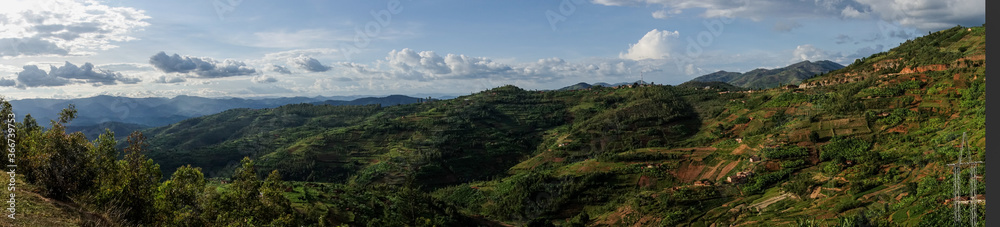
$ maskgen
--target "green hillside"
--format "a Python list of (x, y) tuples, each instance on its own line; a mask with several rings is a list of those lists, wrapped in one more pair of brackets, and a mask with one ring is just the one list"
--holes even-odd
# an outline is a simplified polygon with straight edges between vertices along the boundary
[[(171, 206), (189, 207), (167, 216), (100, 215), (149, 225), (183, 219), (187, 223), (210, 224), (396, 226), (541, 226), (701, 226), (750, 225), (933, 226), (950, 225), (951, 170), (945, 164), (956, 162), (963, 132), (969, 136), (965, 160), (985, 160), (985, 27), (956, 27), (903, 43), (899, 47), (859, 60), (851, 65), (802, 82), (800, 87), (748, 91), (723, 83), (691, 82), (676, 86), (599, 87), (561, 91), (529, 91), (508, 85), (453, 99), (394, 106), (341, 106), (300, 104), (268, 109), (236, 109), (143, 131), (150, 145), (148, 155), (162, 172), (162, 183), (151, 183), (162, 190), (151, 190), (151, 210), (171, 210)], [(74, 185), (75, 191), (55, 190), (64, 186), (41, 181), (50, 174), (27, 173), (48, 197), (66, 195), (100, 206), (106, 193), (94, 192), (86, 185)], [(117, 168), (152, 170), (153, 163), (123, 162)], [(39, 141), (62, 141), (58, 131), (36, 135)], [(73, 148), (83, 139), (66, 135), (67, 145), (51, 149)], [(25, 157), (59, 160), (39, 149)], [(239, 215), (261, 214), (257, 220), (238, 219)], [(88, 150), (109, 146), (102, 139)], [(95, 182), (98, 189), (119, 181)], [(124, 160), (145, 160), (134, 155)], [(977, 191), (986, 194), (983, 182)]]
[(747, 88), (771, 88), (776, 87), (782, 84), (797, 84), (802, 81), (827, 72), (843, 68), (845, 66), (829, 61), (818, 61), (814, 62), (808, 61), (804, 61), (781, 68), (771, 69), (756, 69), (745, 73), (721, 71), (705, 75), (692, 79), (692, 81), (707, 82), (725, 82), (737, 86)]

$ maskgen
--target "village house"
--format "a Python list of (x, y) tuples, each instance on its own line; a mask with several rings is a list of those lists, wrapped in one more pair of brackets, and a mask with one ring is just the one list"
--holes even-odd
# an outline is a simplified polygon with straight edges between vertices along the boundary
[(728, 183), (732, 183), (739, 184), (746, 182), (746, 181), (749, 177), (753, 175), (753, 172), (746, 171), (748, 172), (738, 172), (736, 175), (732, 176), (727, 176), (726, 180)]

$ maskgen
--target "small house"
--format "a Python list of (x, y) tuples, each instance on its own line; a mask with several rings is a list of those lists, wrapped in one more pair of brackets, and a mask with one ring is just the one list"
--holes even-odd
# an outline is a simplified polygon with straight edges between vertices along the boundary
[(763, 159), (757, 155), (754, 155), (750, 157), (750, 161), (751, 163), (758, 162), (759, 162)]
[(753, 172), (739, 172), (735, 175), (726, 177), (726, 181), (729, 183), (733, 183), (740, 184), (746, 182), (746, 181), (749, 177), (753, 175)]

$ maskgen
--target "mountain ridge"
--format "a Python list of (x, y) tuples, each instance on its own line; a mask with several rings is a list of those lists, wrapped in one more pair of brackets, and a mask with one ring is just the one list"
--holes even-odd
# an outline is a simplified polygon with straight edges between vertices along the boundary
[(355, 105), (378, 104), (384, 102), (388, 105), (408, 104), (418, 102), (424, 99), (400, 95), (392, 95), (384, 97), (362, 97), (349, 100), (331, 100), (324, 96), (311, 97), (287, 97), (262, 99), (226, 98), (211, 98), (183, 95), (179, 95), (172, 98), (154, 97), (138, 98), (104, 95), (93, 96), (93, 97), (74, 99), (26, 99), (9, 101), (15, 108), (15, 114), (19, 116), (29, 114), (43, 125), (47, 125), (50, 120), (57, 119), (56, 113), (71, 104), (75, 105), (80, 115), (72, 124), (75, 130), (98, 125), (105, 122), (114, 122), (141, 125), (153, 127), (166, 125), (190, 118), (218, 113), (226, 110), (240, 108), (272, 108), (288, 104), (307, 103), (337, 105)]
[(844, 66), (834, 62), (826, 60), (816, 61), (814, 62), (806, 60), (801, 62), (795, 63), (785, 67), (772, 69), (758, 68), (745, 73), (735, 72), (719, 71), (694, 78), (690, 81), (711, 82), (715, 81), (728, 83), (737, 86), (747, 88), (771, 88), (783, 84), (798, 84), (805, 80), (820, 74), (843, 68)]

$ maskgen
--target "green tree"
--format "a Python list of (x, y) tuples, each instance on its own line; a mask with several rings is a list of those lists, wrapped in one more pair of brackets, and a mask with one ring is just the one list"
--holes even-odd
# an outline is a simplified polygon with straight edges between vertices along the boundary
[(35, 183), (41, 186), (44, 195), (55, 199), (66, 200), (90, 188), (96, 175), (96, 170), (92, 159), (88, 154), (92, 147), (81, 132), (66, 135), (64, 125), (76, 117), (76, 110), (72, 104), (67, 108), (62, 110), (59, 117), (59, 121), (52, 121), (52, 127), (43, 134), (37, 150), (33, 150), (33, 162), (30, 166), (34, 176)]
[(175, 171), (170, 179), (160, 184), (156, 197), (157, 219), (159, 224), (178, 226), (203, 226), (207, 224), (200, 216), (200, 211), (198, 203), (197, 205), (199, 195), (204, 190), (206, 182), (200, 168), (193, 168), (188, 165), (179, 168)]
[(267, 177), (260, 188), (262, 210), (259, 216), (267, 219), (272, 220), (269, 224), (273, 226), (285, 226), (294, 225), (294, 215), (287, 213), (292, 210), (290, 201), (284, 197), (285, 184), (281, 179), (281, 175), (277, 170), (273, 170)]
[(158, 183), (162, 177), (160, 172), (159, 165), (154, 163), (152, 159), (147, 159), (144, 153), (148, 145), (145, 141), (145, 137), (141, 132), (135, 131), (127, 138), (128, 144), (124, 151), (125, 152), (124, 159), (118, 161), (118, 168), (120, 168), (121, 180), (120, 187), (114, 188), (118, 195), (113, 204), (118, 206), (124, 208), (124, 216), (126, 220), (138, 223), (148, 223), (153, 221), (155, 195)]

